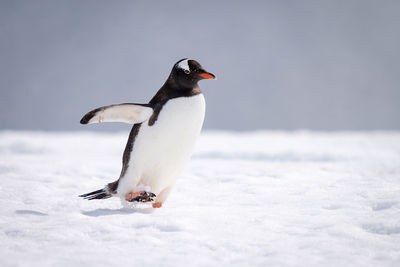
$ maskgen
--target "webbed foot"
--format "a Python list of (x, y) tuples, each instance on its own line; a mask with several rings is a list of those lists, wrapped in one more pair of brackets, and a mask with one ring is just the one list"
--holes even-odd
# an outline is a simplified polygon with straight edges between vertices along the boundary
[(156, 195), (155, 194), (151, 192), (142, 191), (140, 192), (131, 192), (126, 194), (125, 197), (126, 201), (131, 202), (154, 202), (156, 197)]

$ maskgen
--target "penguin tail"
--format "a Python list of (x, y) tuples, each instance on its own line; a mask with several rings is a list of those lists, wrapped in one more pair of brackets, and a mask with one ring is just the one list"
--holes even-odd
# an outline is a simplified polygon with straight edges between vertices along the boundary
[(117, 187), (118, 185), (118, 181), (106, 185), (103, 189), (98, 190), (88, 193), (80, 195), (78, 196), (88, 200), (101, 199), (106, 199), (112, 197), (116, 192)]

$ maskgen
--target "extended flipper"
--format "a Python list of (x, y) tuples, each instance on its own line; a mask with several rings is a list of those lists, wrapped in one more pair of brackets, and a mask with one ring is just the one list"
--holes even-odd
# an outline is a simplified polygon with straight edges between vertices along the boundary
[(81, 119), (80, 123), (83, 124), (99, 123), (106, 122), (122, 122), (132, 124), (140, 123), (145, 121), (149, 119), (153, 113), (153, 109), (148, 105), (129, 103), (124, 103), (122, 104), (118, 104), (101, 107), (93, 110), (89, 112)]

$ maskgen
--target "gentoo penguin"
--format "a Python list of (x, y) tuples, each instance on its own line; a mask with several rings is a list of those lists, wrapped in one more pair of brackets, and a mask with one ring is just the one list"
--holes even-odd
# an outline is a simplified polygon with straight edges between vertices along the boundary
[(123, 155), (123, 166), (118, 180), (108, 184), (102, 189), (79, 196), (89, 200), (98, 199), (106, 199), (114, 196), (121, 198), (122, 202), (151, 202), (153, 208), (160, 208), (168, 196), (178, 176), (191, 155), (196, 140), (202, 127), (205, 113), (205, 99), (198, 85), (199, 81), (203, 79), (215, 79), (214, 75), (206, 71), (197, 61), (185, 58), (177, 62), (173, 67), (167, 80), (148, 104), (126, 103), (106, 106), (95, 109), (87, 113), (81, 120), (81, 124), (108, 122), (123, 122), (133, 124)]

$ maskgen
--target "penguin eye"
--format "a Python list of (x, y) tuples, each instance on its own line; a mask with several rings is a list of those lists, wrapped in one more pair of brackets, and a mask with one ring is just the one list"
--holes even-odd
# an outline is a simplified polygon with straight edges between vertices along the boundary
[(190, 70), (184, 69), (184, 73), (186, 74), (190, 74)]

